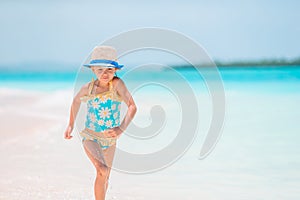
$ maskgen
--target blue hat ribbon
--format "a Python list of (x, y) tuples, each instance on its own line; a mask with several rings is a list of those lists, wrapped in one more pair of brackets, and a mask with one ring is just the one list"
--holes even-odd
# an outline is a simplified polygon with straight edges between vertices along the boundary
[(99, 59), (95, 59), (97, 60), (91, 60), (89, 64), (83, 65), (85, 66), (89, 66), (95, 64), (110, 64), (114, 66), (116, 68), (121, 68), (125, 65), (122, 65), (118, 64), (118, 62), (111, 60)]

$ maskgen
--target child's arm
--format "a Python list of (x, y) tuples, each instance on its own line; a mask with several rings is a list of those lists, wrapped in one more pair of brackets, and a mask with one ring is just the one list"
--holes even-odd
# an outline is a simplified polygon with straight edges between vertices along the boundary
[(116, 86), (116, 90), (120, 96), (124, 101), (128, 107), (127, 113), (126, 114), (122, 122), (119, 127), (119, 130), (114, 134), (113, 132), (109, 132), (109, 135), (110, 133), (112, 137), (120, 135), (123, 131), (125, 131), (128, 126), (132, 120), (136, 113), (137, 109), (137, 108), (133, 99), (125, 84), (122, 80), (118, 78), (114, 78), (114, 81)]
[(83, 96), (88, 94), (88, 89), (89, 83), (88, 83), (83, 86), (73, 99), (70, 111), (70, 114), (68, 126), (66, 130), (64, 135), (65, 139), (70, 139), (74, 136), (71, 136), (71, 133), (74, 127), (74, 123), (78, 112), (81, 104), (81, 102), (80, 98)]

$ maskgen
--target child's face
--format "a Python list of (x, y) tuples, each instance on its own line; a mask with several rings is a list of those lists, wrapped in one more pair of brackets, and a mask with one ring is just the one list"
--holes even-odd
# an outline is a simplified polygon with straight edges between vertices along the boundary
[(107, 83), (113, 79), (116, 69), (114, 68), (105, 67), (97, 66), (98, 67), (94, 66), (96, 67), (91, 67), (92, 70), (97, 77), (98, 79), (99, 80), (103, 82), (107, 82)]

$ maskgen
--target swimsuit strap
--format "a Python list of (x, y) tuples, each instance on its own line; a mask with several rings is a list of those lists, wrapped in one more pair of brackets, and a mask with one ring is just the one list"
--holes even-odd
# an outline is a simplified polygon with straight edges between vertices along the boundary
[(91, 95), (92, 91), (93, 90), (95, 81), (93, 77), (92, 80), (89, 86), (89, 95)]
[(112, 91), (113, 88), (112, 79), (109, 83), (109, 91)]

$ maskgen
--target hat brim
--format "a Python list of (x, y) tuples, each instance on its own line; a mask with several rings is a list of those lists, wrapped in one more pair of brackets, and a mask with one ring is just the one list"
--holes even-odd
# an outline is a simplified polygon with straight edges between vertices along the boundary
[(120, 69), (125, 65), (120, 65), (116, 66), (111, 64), (103, 63), (95, 63), (93, 64), (86, 64), (82, 65), (89, 68), (94, 66), (95, 67), (100, 67), (115, 68)]

